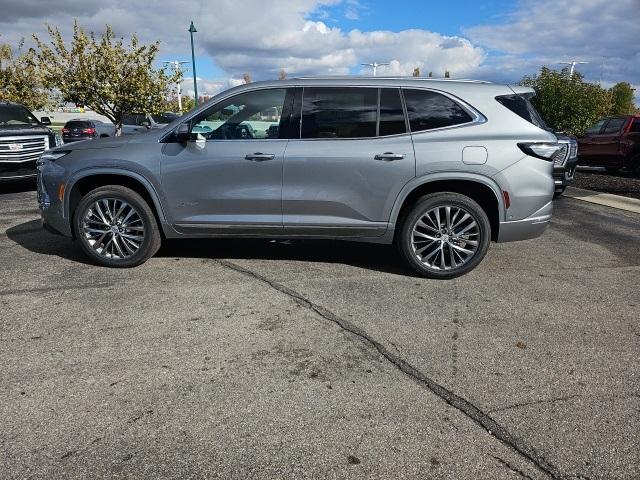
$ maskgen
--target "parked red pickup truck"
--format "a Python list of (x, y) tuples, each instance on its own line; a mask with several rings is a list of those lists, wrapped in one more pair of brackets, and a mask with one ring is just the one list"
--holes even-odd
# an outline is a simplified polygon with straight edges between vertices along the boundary
[(584, 136), (578, 139), (578, 165), (605, 167), (608, 172), (612, 173), (623, 168), (640, 175), (640, 115), (626, 115), (603, 118), (587, 130)]

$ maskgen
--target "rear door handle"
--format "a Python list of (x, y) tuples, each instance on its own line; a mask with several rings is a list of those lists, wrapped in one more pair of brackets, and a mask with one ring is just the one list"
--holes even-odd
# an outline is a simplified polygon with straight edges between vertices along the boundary
[(273, 154), (264, 154), (260, 152), (258, 152), (251, 154), (247, 154), (245, 157), (246, 160), (257, 161), (264, 161), (271, 160), (276, 156)]
[(374, 159), (377, 160), (382, 160), (389, 161), (400, 160), (404, 158), (406, 156), (403, 154), (397, 154), (390, 152), (386, 152), (384, 153), (375, 155)]

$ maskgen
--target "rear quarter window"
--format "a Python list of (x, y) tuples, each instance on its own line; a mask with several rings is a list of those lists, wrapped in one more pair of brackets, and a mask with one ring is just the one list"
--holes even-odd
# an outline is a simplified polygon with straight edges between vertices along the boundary
[(514, 94), (512, 95), (504, 95), (496, 97), (497, 101), (511, 111), (530, 123), (542, 129), (548, 130), (549, 128), (535, 108), (528, 99), (521, 95)]
[(412, 89), (403, 89), (410, 128), (412, 133), (429, 130), (459, 125), (471, 122), (473, 117), (463, 108), (454, 101), (446, 96), (432, 91)]

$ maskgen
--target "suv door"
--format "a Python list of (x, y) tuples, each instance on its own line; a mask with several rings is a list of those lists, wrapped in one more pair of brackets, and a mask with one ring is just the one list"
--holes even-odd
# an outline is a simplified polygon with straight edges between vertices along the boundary
[(342, 236), (380, 236), (385, 233), (393, 204), (402, 187), (415, 176), (415, 162), (412, 145), (405, 118), (399, 88), (381, 89), (369, 87), (304, 87), (302, 103), (298, 98), (294, 112), (299, 112), (302, 104), (300, 138), (290, 140), (286, 150), (283, 173), (283, 222), (287, 234)]
[(164, 145), (161, 166), (163, 187), (171, 217), (178, 231), (184, 232), (221, 234), (258, 233), (262, 230), (282, 230), (282, 211), (281, 207), (283, 155), (287, 144), (285, 123), (290, 119), (287, 113), (283, 114), (287, 92), (284, 87), (248, 91), (223, 100), (190, 120), (191, 133), (195, 140), (185, 144), (173, 141)]

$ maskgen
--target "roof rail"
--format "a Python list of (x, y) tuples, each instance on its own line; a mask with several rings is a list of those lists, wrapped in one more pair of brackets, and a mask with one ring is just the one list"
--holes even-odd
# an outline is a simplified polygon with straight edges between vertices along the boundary
[(493, 82), (473, 79), (440, 78), (424, 77), (402, 76), (375, 76), (349, 75), (336, 75), (334, 76), (301, 76), (292, 78), (295, 80), (338, 80), (343, 79), (347, 80), (351, 79), (356, 80), (393, 80), (426, 81), (446, 81), (472, 83), (481, 83), (488, 84)]

